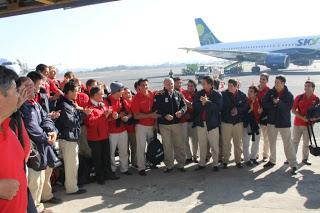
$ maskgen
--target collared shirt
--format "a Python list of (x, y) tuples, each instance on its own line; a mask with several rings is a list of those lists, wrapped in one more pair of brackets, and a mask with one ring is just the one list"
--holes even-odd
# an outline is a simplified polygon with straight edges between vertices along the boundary
[[(319, 99), (315, 94), (308, 98), (305, 93), (303, 94), (296, 96), (293, 105), (293, 110), (297, 110), (298, 111), (300, 115), (305, 116), (307, 115), (307, 112), (310, 107), (316, 104)], [(303, 121), (303, 120), (296, 116), (295, 115), (294, 121), (294, 125), (297, 126), (307, 126), (307, 122)], [(302, 95), (302, 97), (300, 96)]]
[(18, 190), (16, 194), (11, 201), (8, 200), (0, 199), (0, 212), (25, 213), (27, 208), (27, 180), (26, 175), (24, 171), (24, 164), (25, 154), (23, 149), (21, 145), (13, 131), (9, 128), (10, 119), (8, 118), (1, 124), (2, 130), (0, 133), (0, 151), (1, 149), (0, 160), (1, 164), (0, 169), (0, 179), (14, 179), (18, 181), (20, 185)]
[[(148, 95), (145, 95), (140, 92), (137, 93), (133, 98), (132, 102), (131, 109), (133, 113), (142, 113), (147, 114), (152, 113), (152, 110), (154, 103), (155, 96), (153, 92), (149, 91), (148, 90)], [(153, 118), (147, 118), (143, 119), (138, 119), (138, 124), (146, 126), (153, 126), (155, 122), (155, 119)]]

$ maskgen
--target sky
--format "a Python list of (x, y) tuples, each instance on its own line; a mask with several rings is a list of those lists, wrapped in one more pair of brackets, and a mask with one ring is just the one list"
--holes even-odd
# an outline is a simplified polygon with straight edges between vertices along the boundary
[(320, 35), (320, 30), (317, 24), (320, 19), (320, 0), (183, 0), (120, 0), (122, 1), (100, 4), (65, 10), (61, 9), (0, 19), (0, 58), (18, 59), (28, 64), (30, 68), (40, 63), (76, 68), (87, 68), (91, 69), (108, 66), (125, 65), (149, 65), (167, 63), (177, 63), (199, 61), (208, 61), (216, 59), (194, 53), (188, 53), (177, 48), (200, 46), (194, 22), (195, 18), (201, 17), (219, 40), (226, 42), (313, 35)]

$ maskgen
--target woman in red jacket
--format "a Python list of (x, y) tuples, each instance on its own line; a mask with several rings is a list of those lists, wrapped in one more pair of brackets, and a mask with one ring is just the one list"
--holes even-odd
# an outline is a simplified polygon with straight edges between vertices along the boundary
[(85, 124), (87, 128), (87, 137), (88, 143), (92, 151), (93, 162), (95, 169), (96, 173), (97, 183), (103, 185), (105, 179), (118, 179), (118, 177), (111, 171), (110, 152), (109, 136), (108, 117), (111, 115), (112, 111), (103, 101), (103, 91), (98, 87), (94, 87), (90, 90), (89, 97), (90, 95), (90, 100), (88, 104), (88, 108), (92, 110), (91, 114), (86, 117)]

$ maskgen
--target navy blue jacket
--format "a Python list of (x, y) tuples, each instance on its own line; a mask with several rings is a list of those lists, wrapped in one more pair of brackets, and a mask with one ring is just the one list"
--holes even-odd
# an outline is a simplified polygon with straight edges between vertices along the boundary
[[(158, 119), (158, 123), (168, 125), (172, 124), (176, 124), (180, 122), (180, 119), (175, 116), (175, 112), (182, 111), (184, 114), (187, 110), (187, 106), (184, 100), (184, 99), (183, 95), (179, 92), (174, 90), (172, 96), (173, 97), (170, 97), (166, 89), (164, 93), (165, 94), (159, 94), (155, 96), (156, 102), (153, 110), (162, 116)], [(175, 118), (171, 121), (166, 120), (165, 117), (168, 114), (172, 115)]]
[(200, 97), (205, 95), (206, 94), (205, 90), (200, 90), (202, 91), (197, 92), (193, 100), (193, 110), (194, 122), (193, 126), (195, 127), (197, 126), (204, 127), (204, 123), (201, 116), (204, 111), (206, 116), (205, 119), (208, 131), (209, 131), (218, 127), (219, 127), (221, 123), (220, 112), (222, 108), (223, 103), (222, 99), (222, 95), (218, 92), (214, 90), (213, 89), (209, 95), (207, 95), (207, 96), (209, 100), (203, 107), (201, 100), (200, 102)]
[(275, 105), (273, 102), (273, 98), (277, 98), (277, 93), (275, 89), (275, 88), (270, 89), (263, 98), (262, 100), (262, 104), (263, 110), (267, 111), (267, 123), (270, 124), (275, 125), (276, 128), (286, 128), (291, 127), (291, 111), (293, 104), (294, 101), (292, 93), (290, 92), (286, 86), (285, 87), (283, 93), (279, 98), (280, 99), (279, 103)]
[(56, 111), (60, 110), (60, 117), (55, 121), (57, 129), (58, 127), (59, 133), (59, 138), (62, 139), (69, 141), (77, 142), (80, 138), (80, 129), (81, 129), (80, 125), (82, 121), (82, 114), (78, 109), (77, 111), (76, 107), (73, 102), (69, 100), (63, 96), (61, 96), (57, 103), (56, 107)]
[[(234, 125), (238, 123), (240, 123), (244, 121), (244, 115), (247, 111), (248, 107), (246, 95), (242, 91), (238, 90), (235, 96), (230, 92), (226, 90), (222, 92), (223, 102), (223, 106), (221, 116), (222, 122), (227, 123), (233, 124)], [(231, 110), (235, 107), (236, 107), (238, 112), (238, 114), (234, 116), (231, 115)]]
[(37, 146), (38, 151), (41, 157), (41, 166), (44, 170), (47, 166), (54, 167), (57, 157), (53, 150), (53, 146), (48, 143), (48, 132), (54, 132), (59, 133), (55, 126), (53, 121), (48, 117), (48, 115), (42, 107), (36, 102), (32, 102), (26, 101), (20, 109), (25, 126), (27, 131), (30, 138)]

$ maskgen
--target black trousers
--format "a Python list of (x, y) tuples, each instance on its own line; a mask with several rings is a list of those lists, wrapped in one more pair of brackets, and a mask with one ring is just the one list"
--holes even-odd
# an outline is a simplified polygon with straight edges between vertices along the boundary
[(95, 169), (97, 181), (103, 181), (108, 175), (112, 173), (111, 167), (110, 150), (110, 146), (109, 141), (110, 140), (107, 139), (100, 141), (88, 141), (88, 143), (92, 151), (92, 156), (93, 164)]

